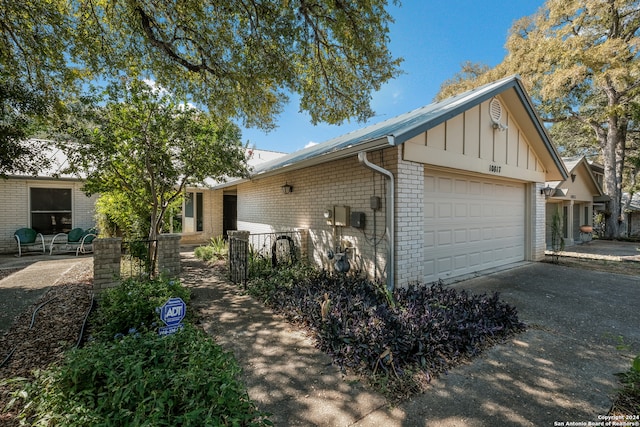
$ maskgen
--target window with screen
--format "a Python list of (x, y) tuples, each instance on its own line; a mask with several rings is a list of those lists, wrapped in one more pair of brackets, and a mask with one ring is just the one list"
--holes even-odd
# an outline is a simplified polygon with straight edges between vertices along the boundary
[(62, 232), (69, 232), (72, 227), (72, 189), (48, 188), (41, 188), (31, 187), (30, 192), (31, 216), (31, 228), (45, 235), (56, 234)]

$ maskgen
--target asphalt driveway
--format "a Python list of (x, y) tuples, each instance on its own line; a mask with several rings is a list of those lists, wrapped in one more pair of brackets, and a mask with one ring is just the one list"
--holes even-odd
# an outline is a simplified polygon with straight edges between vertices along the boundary
[(528, 324), (528, 330), (504, 344), (496, 346), (468, 364), (454, 369), (434, 382), (432, 390), (392, 410), (369, 415), (358, 426), (372, 426), (382, 422), (405, 426), (492, 426), (496, 425), (537, 426), (569, 425), (576, 423), (601, 422), (609, 409), (618, 386), (616, 374), (629, 369), (632, 358), (640, 352), (640, 277), (582, 270), (545, 263), (533, 263), (527, 265), (458, 283), (453, 287), (478, 293), (499, 291), (502, 299), (518, 308), (520, 319)]

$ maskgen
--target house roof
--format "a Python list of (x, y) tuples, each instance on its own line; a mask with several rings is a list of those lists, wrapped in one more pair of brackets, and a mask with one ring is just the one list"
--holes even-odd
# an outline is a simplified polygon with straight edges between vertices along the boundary
[[(628, 207), (626, 207), (626, 210), (630, 212), (636, 212), (640, 211), (640, 194), (636, 193), (632, 195), (632, 197)], [(622, 201), (623, 207), (629, 200), (629, 193), (623, 193), (622, 196)]]
[[(250, 176), (256, 178), (303, 168), (354, 155), (361, 151), (366, 151), (399, 145), (424, 132), (499, 94), (503, 94), (504, 100), (517, 117), (524, 131), (530, 136), (531, 142), (544, 165), (550, 165), (549, 178), (566, 179), (566, 172), (558, 154), (519, 78), (514, 75), (452, 97), (439, 102), (433, 103), (378, 123), (373, 124), (268, 162), (256, 166)], [(236, 180), (220, 187), (238, 184)]]
[[(563, 162), (570, 175), (576, 174), (581, 167), (588, 178), (586, 183), (593, 191), (595, 197), (603, 196), (602, 190), (595, 177), (588, 161), (585, 156), (577, 156), (573, 157), (562, 157)], [(546, 185), (556, 189), (560, 187), (565, 180), (561, 180), (557, 181), (547, 181)]]
[(69, 166), (67, 157), (63, 151), (55, 146), (50, 140), (33, 138), (29, 139), (28, 143), (38, 148), (47, 159), (49, 163), (48, 167), (37, 172), (37, 175), (21, 174), (9, 174), (8, 177), (13, 178), (46, 179), (49, 180), (53, 179), (60, 180), (80, 180), (85, 177), (67, 173), (63, 173), (61, 172)]

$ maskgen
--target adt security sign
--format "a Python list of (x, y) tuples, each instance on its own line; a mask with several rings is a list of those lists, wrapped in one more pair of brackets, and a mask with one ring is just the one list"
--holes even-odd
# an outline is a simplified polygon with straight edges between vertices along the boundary
[(168, 326), (159, 328), (159, 335), (167, 335), (172, 334), (184, 327), (180, 322), (184, 319), (186, 312), (186, 304), (180, 297), (172, 297), (160, 308), (160, 319)]

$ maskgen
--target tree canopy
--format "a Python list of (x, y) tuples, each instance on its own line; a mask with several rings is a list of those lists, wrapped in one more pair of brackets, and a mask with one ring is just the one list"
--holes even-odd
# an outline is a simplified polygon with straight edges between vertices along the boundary
[(162, 231), (166, 210), (182, 196), (187, 185), (195, 185), (209, 178), (221, 181), (230, 176), (242, 176), (246, 171), (245, 150), (240, 141), (240, 132), (237, 126), (230, 122), (223, 124), (209, 113), (201, 111), (150, 83), (133, 79), (124, 79), (110, 86), (103, 105), (77, 109), (77, 115), (67, 129), (67, 139), (59, 141), (69, 156), (70, 171), (86, 175), (84, 190), (90, 193), (113, 194), (120, 204), (125, 200), (128, 210), (141, 216), (139, 223), (149, 224), (148, 236), (151, 241)]
[(590, 142), (598, 151), (605, 170), (605, 191), (611, 198), (609, 206), (611, 211), (607, 221), (607, 236), (617, 237), (621, 208), (622, 180), (626, 153), (636, 141), (629, 134), (638, 131), (637, 121), (632, 117), (640, 99), (640, 2), (636, 0), (548, 0), (536, 14), (516, 21), (510, 31), (506, 44), (508, 52), (503, 61), (495, 67), (470, 79), (465, 79), (463, 75), (445, 82), (437, 98), (443, 98), (511, 74), (518, 74), (536, 103), (543, 119), (550, 123), (566, 122), (565, 127), (557, 130), (556, 135), (562, 135), (565, 144), (574, 144), (578, 139), (584, 148)]
[(274, 127), (276, 116), (282, 109), (289, 93), (301, 94), (300, 109), (309, 112), (313, 122), (339, 123), (351, 117), (363, 120), (373, 115), (369, 104), (372, 93), (385, 82), (399, 73), (399, 59), (394, 59), (388, 49), (388, 25), (393, 20), (386, 10), (387, 0), (372, 0), (353, 2), (282, 0), (224, 2), (208, 0), (187, 0), (179, 2), (160, 2), (148, 0), (5, 0), (0, 3), (0, 71), (34, 88), (60, 94), (81, 90), (81, 84), (94, 78), (110, 79), (124, 73), (129, 76), (151, 78), (175, 94), (189, 96), (192, 102), (203, 105), (222, 118), (241, 118), (247, 126)]

